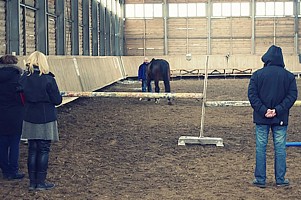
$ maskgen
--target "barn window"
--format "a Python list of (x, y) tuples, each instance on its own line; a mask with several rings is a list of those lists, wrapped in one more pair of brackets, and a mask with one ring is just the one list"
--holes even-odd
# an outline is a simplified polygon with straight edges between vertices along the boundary
[(232, 3), (213, 3), (212, 8), (212, 16), (215, 17), (228, 17), (232, 16), (236, 17), (245, 16), (250, 16), (250, 4), (245, 2), (241, 3), (234, 2)]
[(154, 17), (162, 17), (163, 15), (162, 8), (162, 4), (153, 4), (154, 8)]
[(172, 17), (205, 17), (206, 15), (206, 4), (204, 3), (180, 3), (178, 4), (174, 3), (170, 3), (172, 4), (168, 4), (169, 15), (167, 16)]
[(293, 16), (293, 2), (257, 2), (256, 5), (256, 16), (275, 16), (279, 17), (286, 16)]
[(162, 4), (125, 4), (125, 14), (126, 18), (145, 18), (162, 17), (163, 15)]

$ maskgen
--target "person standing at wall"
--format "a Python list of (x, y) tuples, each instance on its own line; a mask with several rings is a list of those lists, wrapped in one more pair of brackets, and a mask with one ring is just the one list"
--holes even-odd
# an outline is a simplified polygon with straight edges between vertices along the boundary
[(298, 94), (296, 82), (294, 74), (286, 70), (283, 58), (282, 49), (274, 45), (273, 44), (261, 58), (264, 64), (263, 68), (260, 69), (253, 73), (250, 80), (248, 88), (248, 97), (253, 109), (253, 122), (255, 123), (256, 145), (256, 153), (255, 178), (253, 182), (254, 185), (262, 188), (266, 187), (266, 149), (269, 133), (271, 129), (274, 145), (274, 160), (275, 180), (277, 186), (289, 186), (289, 180), (285, 179), (286, 171), (286, 143), (287, 129), (289, 118), (289, 111), (296, 100)]
[[(144, 61), (139, 67), (138, 72), (138, 80), (141, 81), (142, 92), (146, 92), (147, 90), (147, 69), (149, 62), (148, 58), (146, 57), (145, 56)], [(142, 98), (138, 99), (141, 100), (142, 100)], [(151, 87), (150, 90), (151, 92)]]
[(29, 184), (29, 190), (47, 190), (53, 188), (55, 184), (45, 182), (47, 174), (48, 166), (49, 154), (52, 141), (58, 141), (59, 139), (57, 123), (57, 114), (55, 106), (62, 103), (62, 98), (53, 74), (49, 71), (49, 67), (46, 56), (42, 53), (38, 51), (34, 51), (28, 58), (26, 64), (27, 70), (21, 78), (20, 82), (23, 88), (25, 99), (25, 112), (22, 133), (22, 138), (28, 139), (28, 159), (27, 164), (30, 183)]
[(20, 179), (24, 177), (24, 173), (19, 173), (19, 149), (20, 139), (22, 131), (22, 124), (23, 118), (24, 108), (22, 100), (22, 94), (20, 93), (20, 89), (19, 80), (21, 76), (23, 70), (16, 65), (18, 62), (18, 57), (11, 55), (5, 55), (0, 58), (0, 126), (0, 167), (2, 170), (3, 178), (7, 180)]

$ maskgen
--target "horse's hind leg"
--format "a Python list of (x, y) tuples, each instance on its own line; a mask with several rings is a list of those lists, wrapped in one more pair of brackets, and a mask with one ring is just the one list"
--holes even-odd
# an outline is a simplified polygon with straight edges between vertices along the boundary
[(164, 84), (165, 90), (166, 93), (170, 93), (171, 92), (170, 85), (170, 81), (168, 80), (164, 80)]
[[(149, 77), (147, 80), (147, 90), (148, 92), (152, 92), (151, 81), (151, 80)], [(148, 101), (151, 101), (151, 98), (148, 98)]]
[[(158, 93), (160, 92), (159, 81), (160, 80), (156, 80), (154, 81), (155, 83), (155, 92)], [(155, 103), (159, 103), (159, 99), (157, 98), (155, 98)]]
[[(166, 93), (170, 93), (171, 91), (170, 87), (170, 83), (169, 79), (165, 79), (167, 80), (164, 80), (164, 84), (165, 90)], [(171, 105), (172, 105), (171, 99), (169, 97), (168, 99), (168, 104)]]
[(151, 83), (151, 79), (147, 79), (147, 90), (148, 92), (152, 92)]

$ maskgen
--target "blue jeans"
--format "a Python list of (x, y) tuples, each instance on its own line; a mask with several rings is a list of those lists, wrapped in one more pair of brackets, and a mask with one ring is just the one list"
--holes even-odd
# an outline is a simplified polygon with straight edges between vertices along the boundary
[(19, 149), (20, 139), (21, 135), (17, 134), (13, 134), (15, 135), (0, 135), (0, 166), (2, 170), (3, 175), (7, 176), (12, 175), (18, 173), (19, 167), (18, 163), (19, 159)]
[[(147, 80), (142, 80), (142, 86), (141, 84), (142, 90), (142, 92), (146, 92), (147, 90)], [(150, 93), (152, 91), (151, 84), (150, 86)]]
[(286, 170), (286, 142), (287, 130), (287, 126), (269, 125), (256, 125), (256, 164), (255, 171), (254, 175), (258, 182), (264, 184), (266, 181), (266, 150), (270, 128), (272, 131), (273, 140), (274, 146), (274, 170), (276, 183), (280, 184), (284, 182), (285, 178)]

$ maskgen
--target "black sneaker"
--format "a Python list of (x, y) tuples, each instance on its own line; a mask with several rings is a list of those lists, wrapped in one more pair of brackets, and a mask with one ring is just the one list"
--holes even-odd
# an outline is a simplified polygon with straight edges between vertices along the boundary
[(25, 175), (26, 174), (20, 173), (15, 173), (17, 174), (3, 175), (3, 179), (8, 180), (14, 180), (23, 179)]
[(276, 183), (276, 186), (279, 187), (286, 187), (290, 185), (290, 184), (288, 179), (285, 179), (283, 183)]
[(266, 184), (264, 183), (257, 182), (259, 181), (256, 179), (253, 180), (253, 185), (260, 188), (266, 188)]
[(49, 190), (55, 187), (55, 184), (49, 183), (44, 183), (42, 184), (37, 184), (35, 189), (39, 191), (48, 190)]
[(28, 188), (29, 191), (34, 191), (36, 188), (36, 184), (30, 183), (30, 184)]

